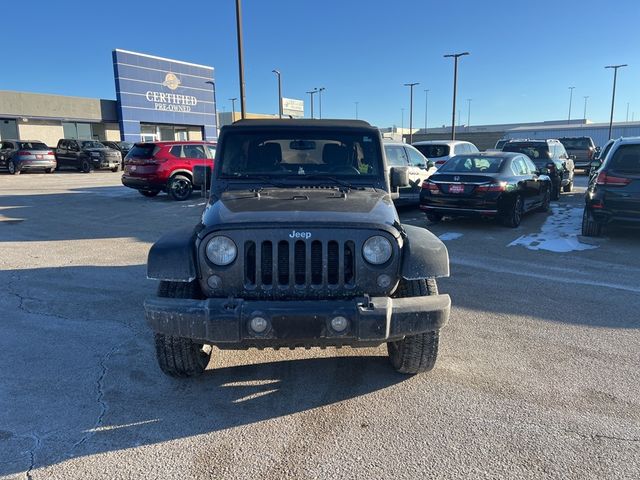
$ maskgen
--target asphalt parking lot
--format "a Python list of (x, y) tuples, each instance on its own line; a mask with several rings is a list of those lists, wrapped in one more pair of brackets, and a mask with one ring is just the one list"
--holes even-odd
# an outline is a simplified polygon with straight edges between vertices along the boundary
[[(440, 281), (440, 290), (452, 294), (453, 309), (450, 323), (442, 333), (442, 349), (436, 368), (428, 374), (405, 378), (389, 367), (385, 349), (215, 352), (207, 374), (195, 380), (178, 381), (164, 376), (156, 365), (151, 334), (143, 319), (142, 299), (154, 294), (155, 282), (145, 279), (146, 255), (151, 244), (167, 229), (195, 224), (205, 204), (199, 195), (179, 204), (163, 195), (150, 199), (120, 185), (120, 174), (102, 171), (87, 175), (73, 173), (0, 175), (0, 475), (4, 478), (355, 478), (638, 478), (640, 469), (640, 236), (638, 230), (612, 228), (600, 239), (578, 237), (585, 178), (581, 175), (575, 192), (552, 204), (553, 214), (530, 214), (516, 230), (481, 220), (447, 220), (429, 227), (447, 243), (453, 275)], [(403, 222), (426, 226), (427, 222), (417, 209), (402, 209)]]

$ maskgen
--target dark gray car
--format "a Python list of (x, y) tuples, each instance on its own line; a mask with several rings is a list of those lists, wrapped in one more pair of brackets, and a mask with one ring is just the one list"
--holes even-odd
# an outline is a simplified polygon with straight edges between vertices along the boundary
[(583, 136), (585, 137), (563, 137), (558, 139), (563, 145), (568, 154), (574, 157), (574, 162), (575, 168), (589, 170), (591, 162), (595, 157), (596, 147), (594, 142), (591, 137)]
[(44, 142), (37, 140), (5, 140), (0, 143), (0, 169), (6, 168), (9, 173), (14, 174), (19, 174), (23, 171), (34, 170), (42, 170), (48, 173), (52, 173), (56, 167), (56, 161), (54, 153)]
[(58, 143), (55, 154), (58, 163), (58, 167), (71, 167), (83, 172), (88, 173), (96, 169), (109, 169), (114, 172), (119, 171), (122, 163), (122, 157), (120, 152), (111, 148), (106, 147), (98, 141), (93, 140), (61, 139)]

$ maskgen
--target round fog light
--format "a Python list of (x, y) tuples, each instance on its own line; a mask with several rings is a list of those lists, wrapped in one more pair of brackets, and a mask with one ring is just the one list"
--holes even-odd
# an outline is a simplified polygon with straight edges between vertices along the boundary
[(339, 333), (344, 331), (347, 329), (349, 321), (344, 317), (342, 316), (337, 316), (332, 319), (330, 323), (333, 330)]
[(382, 288), (385, 288), (390, 286), (391, 282), (391, 277), (386, 274), (382, 274), (377, 277), (377, 285)]
[(259, 334), (264, 333), (267, 329), (269, 325), (268, 321), (265, 318), (261, 317), (255, 317), (251, 319), (250, 323), (250, 327), (254, 332)]
[(216, 275), (212, 275), (207, 279), (207, 283), (210, 288), (215, 290), (216, 289), (221, 288), (222, 284), (222, 279), (220, 276)]

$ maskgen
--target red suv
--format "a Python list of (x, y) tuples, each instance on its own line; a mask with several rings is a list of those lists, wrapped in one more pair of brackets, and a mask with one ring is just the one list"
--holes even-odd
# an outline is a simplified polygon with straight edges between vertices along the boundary
[(125, 186), (136, 189), (143, 195), (149, 197), (155, 196), (161, 191), (166, 191), (174, 200), (186, 200), (190, 196), (193, 189), (193, 166), (205, 164), (213, 165), (216, 144), (202, 141), (167, 141), (163, 142), (136, 143), (126, 156), (122, 182)]

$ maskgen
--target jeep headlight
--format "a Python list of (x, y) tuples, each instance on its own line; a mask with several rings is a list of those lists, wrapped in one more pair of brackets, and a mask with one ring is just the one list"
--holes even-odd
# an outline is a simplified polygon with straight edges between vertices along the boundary
[(392, 247), (390, 242), (384, 237), (376, 235), (371, 237), (365, 241), (362, 250), (363, 255), (366, 261), (375, 265), (385, 264), (392, 256)]
[(215, 236), (207, 243), (206, 252), (207, 258), (216, 265), (220, 266), (224, 266), (228, 265), (234, 261), (237, 255), (237, 248), (234, 242), (230, 238), (223, 236)]
[(93, 157), (99, 157), (100, 155), (100, 153), (98, 152), (92, 152), (89, 154)]

